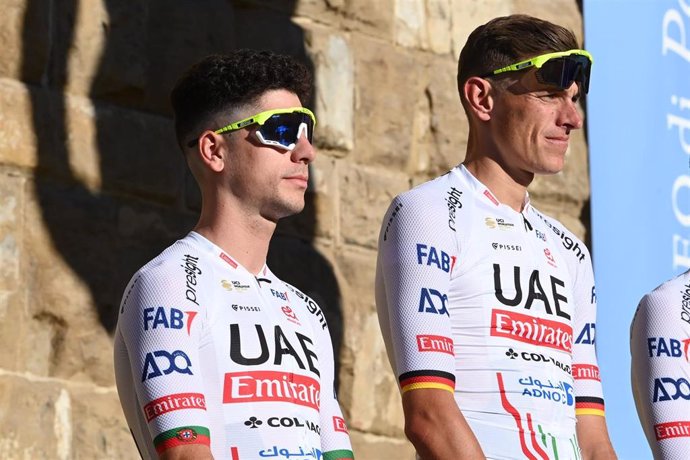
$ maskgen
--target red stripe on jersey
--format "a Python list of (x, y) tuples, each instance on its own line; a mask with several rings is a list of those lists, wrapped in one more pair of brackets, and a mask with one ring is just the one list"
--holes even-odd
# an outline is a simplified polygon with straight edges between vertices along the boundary
[(503, 408), (511, 415), (512, 415), (516, 423), (519, 433), (519, 439), (522, 451), (529, 460), (536, 460), (538, 459), (528, 450), (524, 435), (525, 431), (522, 426), (522, 423), (520, 415), (516, 408), (509, 402), (505, 394), (505, 388), (503, 382), (502, 375), (499, 373), (496, 374)]
[(226, 254), (221, 252), (219, 255), (219, 257), (234, 268), (238, 268), (238, 264), (231, 258)]

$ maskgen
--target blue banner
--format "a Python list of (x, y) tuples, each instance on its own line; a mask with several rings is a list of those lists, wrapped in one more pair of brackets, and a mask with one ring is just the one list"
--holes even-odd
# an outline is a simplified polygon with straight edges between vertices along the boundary
[(652, 458), (636, 414), (630, 383), (629, 326), (639, 299), (661, 283), (690, 268), (690, 0), (584, 0), (585, 46), (594, 56), (590, 90), (587, 100), (587, 122), (590, 156), (593, 257), (599, 306), (596, 341), (605, 397), (608, 425), (619, 459)]

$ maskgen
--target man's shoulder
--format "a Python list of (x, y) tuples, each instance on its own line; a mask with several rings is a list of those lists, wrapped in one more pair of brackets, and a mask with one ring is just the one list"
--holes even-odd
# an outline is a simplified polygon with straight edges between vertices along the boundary
[(172, 243), (160, 253), (143, 266), (134, 274), (133, 278), (139, 278), (143, 280), (174, 276), (178, 271), (181, 276), (186, 276), (186, 272), (190, 271), (200, 274), (201, 270), (200, 266), (204, 263), (200, 248), (195, 247), (189, 235)]
[(462, 208), (470, 198), (467, 197), (467, 187), (456, 172), (452, 170), (445, 174), (420, 184), (407, 191), (401, 193), (393, 199), (387, 213), (393, 217), (399, 213), (411, 215), (417, 222), (420, 215), (427, 219), (439, 217), (447, 212), (454, 215), (456, 211)]
[(444, 174), (419, 184), (408, 190), (397, 195), (395, 200), (402, 201), (419, 201), (423, 202), (426, 201), (433, 202), (438, 197), (443, 197), (456, 191), (461, 192), (462, 183), (452, 169)]
[(645, 295), (640, 303), (649, 304), (663, 303), (677, 299), (681, 302), (684, 300), (688, 306), (689, 320), (690, 318), (690, 270), (687, 271), (664, 282)]

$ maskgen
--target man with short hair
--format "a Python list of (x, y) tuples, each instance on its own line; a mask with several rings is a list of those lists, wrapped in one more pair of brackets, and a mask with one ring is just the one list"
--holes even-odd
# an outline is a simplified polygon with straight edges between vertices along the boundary
[(303, 107), (311, 92), (312, 77), (305, 67), (292, 58), (263, 51), (240, 50), (225, 56), (210, 56), (191, 68), (178, 82), (171, 95), (177, 139), (202, 195), (201, 215), (195, 228), (138, 271), (125, 289), (115, 339), (115, 364), (117, 387), (126, 418), (142, 458), (183, 459), (222, 459), (287, 458), (298, 459), (353, 459), (348, 433), (334, 390), (334, 365), (332, 344), (323, 313), (313, 300), (276, 277), (266, 265), (267, 250), (278, 220), (302, 210), (308, 182), (308, 166), (316, 156), (311, 143), (315, 122), (312, 112)]
[(655, 460), (687, 460), (690, 456), (690, 270), (663, 283), (641, 299), (632, 322), (630, 347), (632, 360), (631, 371), (632, 388), (639, 419)]
[(459, 57), (458, 90), (470, 124), (465, 162), (447, 173), (396, 197), (382, 221), (376, 277), (376, 300), (380, 323), (393, 369), (399, 381), (405, 418), (405, 431), (422, 459), (594, 459), (615, 458), (605, 425), (603, 397), (594, 344), (596, 301), (590, 256), (586, 246), (560, 223), (534, 209), (526, 189), (537, 174), (553, 174), (562, 171), (571, 131), (583, 127), (577, 101), (588, 89), (592, 57), (578, 47), (574, 34), (562, 27), (527, 15), (514, 15), (494, 19), (472, 31)]

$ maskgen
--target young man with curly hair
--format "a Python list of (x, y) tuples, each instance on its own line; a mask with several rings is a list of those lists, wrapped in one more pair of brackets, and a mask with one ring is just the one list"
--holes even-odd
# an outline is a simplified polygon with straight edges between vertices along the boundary
[(210, 56), (192, 67), (178, 82), (171, 95), (177, 139), (202, 193), (202, 210), (196, 227), (186, 236), (174, 243), (134, 275), (123, 296), (115, 339), (116, 381), (123, 409), (141, 455), (145, 458), (182, 459), (250, 459), (268, 457), (304, 459), (353, 459), (348, 433), (334, 390), (334, 365), (332, 344), (323, 313), (313, 300), (276, 277), (266, 265), (268, 246), (279, 219), (302, 211), (310, 164), (316, 155), (311, 143), (316, 117), (303, 106), (311, 93), (312, 77), (305, 67), (291, 58), (263, 51), (240, 50), (224, 56)]

